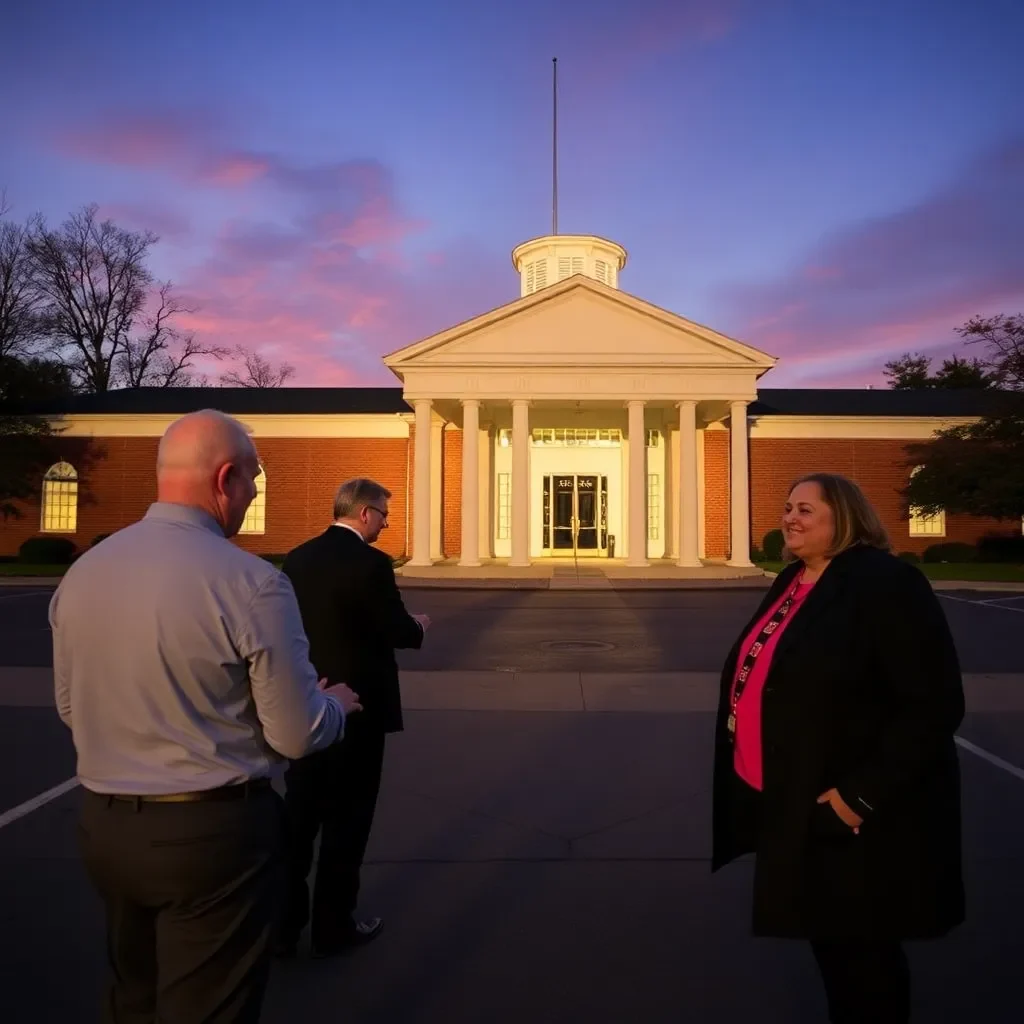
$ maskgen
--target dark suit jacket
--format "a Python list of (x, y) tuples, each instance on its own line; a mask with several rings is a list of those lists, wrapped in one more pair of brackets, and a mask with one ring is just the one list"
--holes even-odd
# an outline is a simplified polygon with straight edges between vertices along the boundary
[[(918, 569), (876, 549), (857, 546), (834, 558), (778, 641), (762, 696), (763, 813), (754, 878), (754, 929), (757, 934), (817, 938), (924, 938), (943, 934), (964, 918), (959, 772), (954, 736), (964, 713), (964, 697), (957, 655), (945, 615), (928, 581)], [(733, 751), (727, 728), (728, 701), (742, 637), (803, 567), (799, 561), (783, 571), (738, 637), (723, 669), (716, 738), (713, 866), (717, 868), (752, 847), (736, 820)], [(857, 836), (817, 796), (833, 787), (865, 820)]]
[(401, 731), (403, 724), (398, 669), (394, 651), (401, 648), (420, 648), (424, 631), (406, 610), (396, 580), (390, 557), (346, 528), (332, 525), (323, 533), (290, 551), (282, 567), (294, 587), (310, 647), (310, 658), (320, 677), (327, 677), (330, 683), (346, 683), (359, 695), (363, 710), (353, 715), (349, 723), (360, 729), (372, 728), (387, 732)]

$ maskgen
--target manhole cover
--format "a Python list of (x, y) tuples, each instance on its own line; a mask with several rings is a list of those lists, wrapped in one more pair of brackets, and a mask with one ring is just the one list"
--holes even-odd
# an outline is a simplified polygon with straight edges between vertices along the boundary
[(615, 644), (597, 640), (560, 640), (544, 642), (539, 645), (542, 649), (554, 651), (571, 652), (594, 652), (614, 650)]

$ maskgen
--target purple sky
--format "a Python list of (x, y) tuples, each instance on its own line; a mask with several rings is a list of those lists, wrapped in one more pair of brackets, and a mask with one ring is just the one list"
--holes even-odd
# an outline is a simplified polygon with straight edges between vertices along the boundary
[(123, 225), (159, 233), (151, 267), (200, 307), (189, 324), (208, 342), (248, 345), (298, 366), (295, 384), (396, 384), (379, 356), (519, 296), (510, 249), (550, 228), (551, 56), (559, 56), (560, 231), (603, 234), (629, 250), (622, 289), (781, 357), (765, 386), (857, 386), (880, 382), (883, 361), (908, 349), (947, 354), (957, 343), (953, 329), (974, 314), (1024, 312), (1024, 3), (1014, 0), (568, 0), (389, 2), (186, 0), (158, 6), (132, 0), (32, 0), (5, 14), (0, 89), (6, 98), (0, 180), (18, 216), (39, 210), (53, 222), (91, 201)]

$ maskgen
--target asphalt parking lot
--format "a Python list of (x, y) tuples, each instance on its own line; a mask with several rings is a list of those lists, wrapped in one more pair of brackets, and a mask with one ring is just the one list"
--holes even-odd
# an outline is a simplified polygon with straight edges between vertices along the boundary
[[(402, 655), (412, 702), (405, 733), (390, 740), (383, 789), (364, 879), (364, 909), (388, 921), (381, 940), (341, 962), (300, 961), (276, 967), (263, 1020), (275, 1024), (305, 1019), (414, 1024), (634, 1024), (735, 1024), (752, 1019), (799, 1024), (825, 1021), (824, 1007), (810, 957), (800, 944), (752, 940), (748, 934), (749, 862), (709, 875), (710, 685), (726, 649), (759, 597), (753, 592), (512, 592), (408, 590), (406, 604), (435, 620), (426, 649)], [(9, 821), (10, 812), (75, 774), (70, 739), (52, 709), (45, 590), (0, 589), (0, 973), (4, 1024), (95, 1020), (104, 964), (102, 913), (77, 861), (74, 826), (79, 791), (71, 790)], [(1024, 595), (962, 591), (943, 597), (967, 677), (969, 712), (962, 731), (969, 922), (945, 941), (910, 948), (915, 971), (915, 1022), (1019, 1023), (1019, 937), (1024, 905), (1024, 652), (1016, 639), (1024, 623)], [(558, 687), (574, 672), (582, 688), (602, 674), (639, 694), (631, 704), (523, 711), (525, 696)], [(463, 710), (446, 697), (453, 677), (485, 689), (494, 711)], [(665, 701), (682, 688), (685, 701)]]
[[(648, 671), (717, 672), (737, 633), (762, 598), (761, 591), (748, 589), (584, 592), (576, 591), (446, 590), (408, 588), (404, 598), (409, 611), (429, 613), (433, 621), (428, 643), (418, 652), (399, 652), (401, 668), (426, 671), (479, 670), (546, 672), (579, 671), (643, 672)], [(1024, 654), (1013, 640), (1015, 629), (1024, 628), (1024, 594), (984, 591), (961, 591), (941, 595), (965, 671), (1003, 673), (1024, 671)], [(0, 665), (47, 666), (53, 661), (45, 610), (52, 591), (47, 588), (9, 588), (0, 591)], [(573, 647), (571, 640), (602, 640), (610, 649)]]

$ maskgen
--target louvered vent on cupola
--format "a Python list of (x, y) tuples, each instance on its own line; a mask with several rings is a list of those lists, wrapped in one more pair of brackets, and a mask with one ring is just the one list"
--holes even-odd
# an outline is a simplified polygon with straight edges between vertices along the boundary
[(536, 267), (536, 281), (535, 290), (541, 290), (547, 286), (547, 272), (548, 268), (546, 259), (537, 262)]
[(606, 261), (599, 259), (595, 261), (595, 276), (597, 280), (607, 285), (611, 285), (611, 269), (609, 265)]
[(558, 262), (558, 280), (564, 280), (571, 276), (584, 273), (584, 262), (583, 257), (559, 257)]

